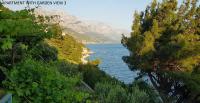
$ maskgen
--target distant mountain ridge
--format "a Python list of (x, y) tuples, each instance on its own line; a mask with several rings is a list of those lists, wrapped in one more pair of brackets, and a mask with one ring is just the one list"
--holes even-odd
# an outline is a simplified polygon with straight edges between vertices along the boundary
[(64, 32), (65, 32), (79, 40), (84, 43), (119, 43), (121, 39), (121, 35), (124, 34), (129, 34), (127, 30), (119, 29), (114, 28), (104, 23), (93, 21), (91, 21), (81, 20), (75, 16), (69, 14), (69, 13), (63, 11), (53, 10), (55, 11), (50, 11), (40, 8), (39, 8), (35, 10), (35, 13), (41, 15), (50, 16), (57, 15), (60, 17), (55, 19), (55, 21), (61, 21), (60, 24), (62, 27)]

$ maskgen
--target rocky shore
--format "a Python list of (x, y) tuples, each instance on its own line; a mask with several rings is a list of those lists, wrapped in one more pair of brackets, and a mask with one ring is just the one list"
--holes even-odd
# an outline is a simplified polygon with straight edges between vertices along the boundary
[(82, 56), (81, 60), (83, 64), (87, 64), (88, 62), (87, 58), (92, 54), (94, 53), (87, 48), (83, 48), (82, 52)]

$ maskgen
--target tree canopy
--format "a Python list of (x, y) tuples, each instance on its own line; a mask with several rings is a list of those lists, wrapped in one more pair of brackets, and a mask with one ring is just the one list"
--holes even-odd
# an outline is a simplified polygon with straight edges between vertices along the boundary
[(163, 0), (160, 4), (155, 0), (150, 4), (152, 5), (147, 6), (146, 10), (139, 13), (135, 11), (134, 17), (134, 21), (133, 23), (131, 37), (127, 37), (123, 36), (122, 43), (130, 52), (130, 56), (123, 57), (124, 61), (133, 69), (138, 69), (142, 72), (149, 75), (150, 79), (156, 88), (163, 94), (167, 97), (166, 101), (175, 96), (177, 102), (184, 101), (196, 102), (200, 100), (200, 82), (199, 84), (200, 76), (199, 72), (200, 60), (200, 7), (197, 0), (186, 0), (178, 7), (178, 0)]

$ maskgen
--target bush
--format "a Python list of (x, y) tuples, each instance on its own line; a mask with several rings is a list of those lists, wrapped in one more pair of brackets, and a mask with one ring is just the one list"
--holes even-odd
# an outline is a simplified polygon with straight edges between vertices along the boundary
[(57, 60), (58, 57), (57, 56), (58, 52), (57, 52), (56, 48), (52, 47), (45, 43), (40, 43), (36, 45), (30, 52), (31, 56), (35, 59), (38, 60), (49, 61), (53, 61)]
[(101, 103), (160, 103), (160, 101), (156, 101), (158, 97), (154, 98), (155, 100), (155, 101), (150, 99), (152, 99), (150, 95), (152, 94), (148, 94), (145, 90), (139, 88), (138, 84), (137, 86), (137, 81), (133, 86), (129, 87), (123, 87), (122, 85), (115, 83), (110, 83), (106, 82), (104, 83), (97, 83), (95, 87), (95, 96), (98, 102), (99, 101)]
[(100, 102), (103, 102), (101, 103), (105, 102), (105, 97), (106, 99), (108, 95), (113, 86), (114, 85), (112, 85), (109, 83), (97, 83), (95, 86), (95, 94)]
[(41, 62), (37, 62), (33, 60), (29, 59), (24, 61), (24, 63), (21, 63), (14, 67), (7, 75), (9, 79), (7, 79), (4, 83), (5, 87), (10, 90), (13, 91), (13, 94), (16, 99), (19, 103), (26, 102), (31, 102), (35, 103), (48, 102), (46, 103), (53, 102), (57, 103), (76, 102), (80, 102), (84, 100), (84, 98), (89, 96), (89, 94), (76, 90), (76, 85), (80, 82), (80, 78), (78, 76), (76, 77), (66, 77), (57, 71), (57, 67), (47, 64), (45, 64)]
[(83, 73), (83, 79), (87, 84), (93, 88), (95, 87), (96, 83), (101, 82), (119, 82), (117, 79), (113, 78), (108, 75), (103, 71), (100, 70), (97, 66), (91, 65), (79, 65), (79, 66), (78, 68), (81, 73)]
[(95, 94), (97, 97), (97, 101), (99, 101), (101, 103), (127, 103), (128, 97), (126, 90), (118, 84), (104, 83), (97, 83), (97, 85), (95, 87)]
[[(154, 88), (144, 81), (138, 80), (139, 81), (135, 81), (130, 87), (131, 90), (129, 91), (134, 92), (139, 92), (137, 91), (138, 89), (143, 91), (141, 91), (141, 98), (145, 98), (146, 96), (144, 95), (148, 95), (147, 99), (145, 100), (147, 100), (151, 103), (161, 103), (161, 99), (158, 93)], [(139, 98), (140, 98), (140, 97), (136, 97)], [(146, 99), (141, 99), (144, 100)], [(139, 96), (138, 94), (137, 96)], [(142, 93), (143, 92), (145, 93)]]
[(114, 87), (110, 90), (110, 91), (106, 100), (106, 103), (127, 103), (128, 101), (127, 102), (128, 97), (126, 92), (125, 89), (118, 85)]
[(62, 74), (68, 77), (79, 75), (80, 73), (78, 69), (78, 65), (74, 64), (61, 60), (59, 61), (53, 62), (53, 65), (57, 65), (55, 66), (58, 67), (58, 71)]
[(138, 86), (136, 86), (132, 88), (132, 91), (134, 92), (130, 93), (129, 94), (129, 102), (132, 103), (150, 103), (150, 99), (148, 94), (144, 91), (140, 90)]

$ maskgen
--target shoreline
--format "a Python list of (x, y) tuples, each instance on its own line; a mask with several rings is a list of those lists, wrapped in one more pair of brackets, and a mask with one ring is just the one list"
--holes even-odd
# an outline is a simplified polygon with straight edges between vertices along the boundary
[(87, 48), (83, 47), (82, 50), (82, 56), (81, 60), (83, 64), (87, 64), (88, 62), (87, 58), (92, 54), (95, 53), (91, 51)]

